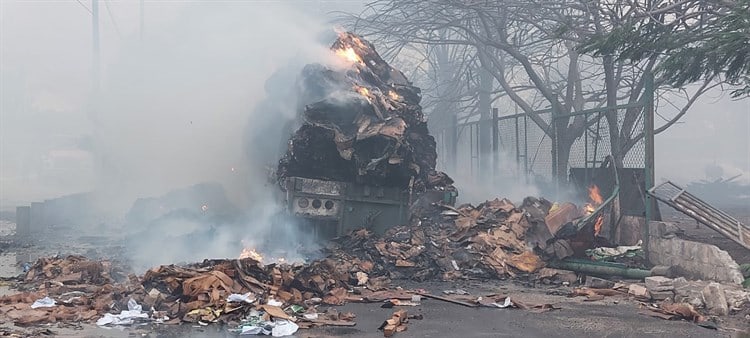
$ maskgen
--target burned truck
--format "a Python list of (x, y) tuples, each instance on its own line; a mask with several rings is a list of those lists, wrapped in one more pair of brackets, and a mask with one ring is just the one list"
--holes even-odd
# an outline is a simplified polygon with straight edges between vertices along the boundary
[(406, 223), (414, 206), (437, 202), (453, 204), (457, 195), (452, 180), (444, 173), (435, 170), (437, 160), (436, 143), (428, 131), (427, 122), (420, 105), (421, 93), (403, 74), (386, 63), (378, 54), (372, 44), (353, 33), (341, 33), (330, 49), (340, 58), (341, 65), (327, 67), (319, 64), (305, 66), (300, 77), (299, 96), (307, 103), (301, 111), (301, 125), (289, 140), (287, 152), (278, 163), (276, 175), (288, 211), (306, 222), (318, 237), (330, 237), (341, 234), (351, 229), (365, 227), (381, 233), (389, 227)]

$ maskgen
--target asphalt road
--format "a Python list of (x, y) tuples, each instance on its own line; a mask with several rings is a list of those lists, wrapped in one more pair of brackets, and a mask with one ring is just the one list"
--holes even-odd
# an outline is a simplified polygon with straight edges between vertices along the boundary
[[(685, 321), (669, 321), (638, 314), (638, 304), (623, 298), (609, 298), (601, 301), (585, 302), (580, 299), (548, 295), (545, 289), (527, 288), (502, 281), (494, 281), (470, 285), (459, 285), (448, 283), (406, 284), (410, 287), (421, 286), (433, 293), (459, 286), (474, 294), (490, 292), (506, 293), (519, 300), (529, 303), (554, 303), (562, 309), (543, 313), (537, 313), (516, 309), (470, 308), (431, 299), (423, 299), (420, 306), (404, 307), (410, 314), (423, 314), (423, 320), (409, 320), (406, 332), (397, 333), (394, 337), (627, 337), (733, 337), (733, 330), (710, 330)], [(112, 329), (108, 330), (86, 325), (83, 330), (53, 329), (62, 337), (234, 337), (226, 329), (218, 326), (197, 327), (188, 325), (155, 327), (147, 326), (122, 330)], [(395, 309), (381, 308), (379, 304), (363, 304), (353, 303), (336, 308), (341, 312), (353, 312), (357, 315), (355, 327), (327, 327), (298, 331), (294, 337), (384, 337), (378, 329), (379, 325), (392, 314)]]

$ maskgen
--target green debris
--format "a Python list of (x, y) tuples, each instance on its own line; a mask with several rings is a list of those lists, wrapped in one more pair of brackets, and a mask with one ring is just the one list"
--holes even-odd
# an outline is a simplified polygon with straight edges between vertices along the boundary
[(744, 278), (745, 276), (746, 280), (748, 278), (750, 278), (750, 264), (741, 264), (740, 266), (740, 270)]

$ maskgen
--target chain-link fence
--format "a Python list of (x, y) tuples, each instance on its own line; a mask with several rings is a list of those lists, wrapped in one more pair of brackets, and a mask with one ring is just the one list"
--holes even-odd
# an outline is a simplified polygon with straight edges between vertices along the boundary
[[(611, 154), (620, 161), (619, 166), (626, 168), (648, 168), (650, 163), (646, 155), (646, 130), (645, 125), (648, 103), (645, 99), (640, 102), (608, 108), (599, 108), (566, 114), (556, 114), (553, 108), (532, 113), (544, 124), (536, 124), (530, 114), (518, 114), (456, 124), (451, 128), (438, 130), (435, 134), (438, 147), (439, 161), (438, 166), (452, 175), (464, 179), (484, 181), (492, 177), (501, 177), (538, 182), (542, 181), (555, 182), (557, 177), (555, 169), (559, 164), (567, 174), (573, 168), (595, 168), (601, 166), (606, 156)], [(496, 135), (490, 147), (480, 144), (481, 132), (490, 132)], [(611, 111), (618, 122), (611, 129), (607, 115)], [(563, 147), (569, 147), (569, 155), (567, 159), (560, 154), (568, 152)], [(619, 151), (612, 151), (613, 142), (618, 145)], [(614, 138), (610, 135), (611, 130), (618, 132)], [(555, 129), (561, 125), (567, 127)]]

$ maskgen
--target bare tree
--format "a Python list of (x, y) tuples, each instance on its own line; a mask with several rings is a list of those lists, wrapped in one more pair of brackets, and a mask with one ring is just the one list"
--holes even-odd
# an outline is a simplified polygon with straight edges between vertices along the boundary
[[(475, 56), (478, 66), (475, 83), (492, 84), (491, 93), (497, 87), (503, 100), (510, 100), (531, 118), (553, 141), (551, 156), (557, 159), (553, 173), (560, 178), (566, 178), (571, 147), (587, 128), (599, 121), (588, 119), (584, 115), (566, 116), (585, 109), (599, 107), (613, 107), (622, 103), (634, 103), (644, 98), (646, 77), (661, 61), (660, 56), (655, 54), (637, 62), (626, 61), (607, 55), (594, 56), (580, 53), (579, 46), (594, 36), (599, 36), (610, 31), (622, 21), (638, 13), (633, 7), (617, 2), (574, 0), (551, 1), (535, 0), (518, 1), (380, 0), (367, 5), (369, 10), (348, 20), (349, 26), (379, 41), (398, 41), (400, 45), (427, 48), (439, 46), (462, 49)], [(614, 108), (602, 115), (608, 129), (611, 151), (618, 165), (622, 166), (624, 157), (644, 136), (643, 131), (636, 127), (642, 114), (641, 108), (630, 108), (622, 116)], [(710, 85), (712, 79), (707, 79), (680, 104), (680, 113), (668, 120), (656, 131), (662, 131), (678, 120)], [(561, 117), (550, 120), (543, 117), (539, 110), (551, 106)], [(478, 96), (477, 101), (480, 114), (490, 114), (488, 108)], [(655, 81), (657, 87), (664, 88), (665, 80), (658, 77)], [(661, 12), (652, 15), (667, 15)]]

